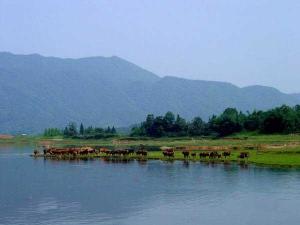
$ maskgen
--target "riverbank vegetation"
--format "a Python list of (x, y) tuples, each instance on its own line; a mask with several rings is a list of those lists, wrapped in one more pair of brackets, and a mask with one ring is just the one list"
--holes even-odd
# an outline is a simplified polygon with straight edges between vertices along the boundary
[[(163, 137), (159, 138), (147, 137), (128, 137), (120, 136), (102, 139), (85, 139), (63, 138), (63, 136), (50, 137), (38, 136), (18, 136), (13, 138), (0, 140), (0, 145), (32, 146), (32, 150), (43, 146), (64, 147), (83, 147), (88, 146), (95, 148), (104, 147), (110, 149), (114, 149), (131, 148), (138, 149), (141, 144), (148, 152), (147, 159), (170, 160), (162, 155), (161, 146), (175, 147), (184, 147), (190, 149), (190, 153), (197, 152), (196, 158), (190, 157), (190, 161), (222, 162), (226, 163), (233, 162), (239, 162), (238, 156), (240, 152), (249, 152), (250, 156), (246, 162), (270, 166), (300, 167), (300, 134), (260, 134), (256, 132), (246, 132), (224, 137), (216, 138), (204, 137)], [(231, 151), (231, 156), (224, 159), (200, 159), (199, 153), (203, 151), (212, 151), (217, 148), (221, 152), (225, 149)], [(171, 160), (184, 160), (181, 150), (175, 150), (174, 158)], [(92, 155), (88, 156), (82, 156), (83, 159), (91, 159), (99, 157), (99, 155)], [(129, 159), (140, 159), (133, 156), (129, 156)]]
[(71, 122), (63, 129), (65, 130), (61, 130), (57, 128), (46, 128), (44, 131), (43, 136), (46, 137), (54, 137), (63, 136), (64, 138), (85, 139), (96, 139), (109, 138), (117, 136), (117, 134), (116, 130), (114, 126), (112, 128), (109, 126), (106, 128), (88, 126), (90, 127), (85, 128), (81, 122), (79, 129), (78, 128), (76, 124), (77, 123)]
[[(265, 111), (256, 111), (244, 113), (234, 108), (227, 108), (219, 115), (213, 115), (207, 122), (198, 117), (196, 117), (190, 121), (188, 121), (182, 117), (171, 112), (167, 112), (164, 116), (155, 116), (152, 114), (147, 115), (146, 120), (135, 126), (131, 130), (130, 137), (142, 138), (149, 137), (155, 138), (168, 137), (202, 137), (219, 138), (241, 133), (250, 132), (260, 134), (287, 134), (300, 133), (300, 105), (293, 107), (284, 105), (280, 107)], [(89, 126), (85, 128), (82, 122), (78, 128), (75, 122), (71, 122), (62, 130), (55, 128), (46, 128), (43, 136), (48, 137), (63, 136), (64, 138), (85, 139), (102, 139), (120, 136), (114, 126), (105, 128)]]
[(232, 134), (242, 132), (255, 132), (263, 134), (287, 134), (300, 132), (300, 105), (293, 107), (284, 105), (267, 111), (256, 111), (244, 113), (234, 108), (228, 108), (218, 116), (214, 115), (210, 118), (208, 122), (203, 121), (200, 117), (195, 117), (192, 121), (188, 121), (179, 115), (175, 116), (172, 112), (168, 112), (163, 116), (155, 116), (151, 114), (147, 116), (145, 121), (132, 129), (131, 136), (163, 137), (203, 136), (220, 137), (225, 137)]
[[(7, 139), (0, 139), (0, 144), (28, 144), (36, 147), (43, 146), (67, 147), (82, 146), (88, 146), (94, 148), (105, 147), (110, 149), (131, 148), (137, 148), (142, 145), (148, 152), (147, 159), (155, 159), (166, 160), (161, 151), (161, 147), (165, 146), (184, 149), (188, 149), (191, 154), (196, 152), (196, 156), (190, 160), (199, 161), (204, 160), (199, 158), (199, 151), (223, 151), (224, 149), (232, 153), (229, 158), (218, 160), (223, 162), (232, 161), (237, 161), (237, 155), (246, 151), (250, 153), (250, 157), (246, 162), (269, 165), (292, 166), (300, 166), (300, 106), (290, 107), (284, 105), (274, 109), (266, 111), (255, 111), (251, 113), (242, 113), (233, 108), (228, 108), (221, 114), (217, 116), (213, 116), (206, 122), (198, 117), (189, 122), (179, 115), (175, 116), (172, 112), (168, 112), (163, 116), (156, 117), (152, 115), (148, 115), (145, 121), (137, 126), (133, 127), (130, 135), (119, 134), (114, 127), (101, 128), (88, 126), (86, 128), (82, 123), (78, 128), (74, 122), (69, 124), (62, 130), (55, 128), (47, 128), (42, 136), (19, 136)], [(173, 160), (180, 160), (184, 159), (181, 151), (175, 151)]]
[[(205, 157), (206, 158), (201, 157), (201, 153), (207, 152), (208, 154), (214, 151), (208, 150), (200, 150), (195, 148), (189, 151), (190, 155), (186, 158), (181, 150), (177, 150), (175, 149), (173, 157), (165, 156), (161, 150), (148, 151), (146, 156), (131, 154), (125, 156), (123, 155), (108, 155), (104, 153), (99, 152), (85, 155), (79, 155), (75, 156), (71, 155), (49, 155), (45, 157), (49, 159), (60, 160), (87, 160), (91, 159), (94, 160), (98, 158), (108, 161), (117, 162), (124, 162), (132, 160), (144, 161), (149, 160), (158, 160), (172, 162), (178, 160), (187, 162), (224, 163), (226, 164), (231, 163), (242, 163), (243, 165), (252, 164), (275, 167), (295, 167), (300, 168), (300, 147), (285, 149), (281, 148), (273, 149), (258, 149), (246, 150), (250, 157), (245, 158), (241, 158), (241, 153), (245, 153), (245, 148), (230, 150), (230, 155), (226, 157), (223, 156), (224, 151), (228, 153), (228, 149), (226, 150), (222, 150), (222, 149), (213, 152), (222, 155), (222, 157), (218, 157), (210, 158), (209, 156)], [(44, 157), (42, 154), (40, 157)]]

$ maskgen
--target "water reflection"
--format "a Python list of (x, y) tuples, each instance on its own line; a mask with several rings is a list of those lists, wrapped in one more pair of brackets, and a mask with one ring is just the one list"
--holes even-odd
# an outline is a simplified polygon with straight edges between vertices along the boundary
[(244, 161), (241, 161), (238, 163), (240, 167), (240, 169), (248, 169), (248, 162)]
[(191, 163), (187, 160), (184, 160), (183, 162), (183, 166), (186, 168), (188, 168), (190, 164)]
[(251, 166), (246, 163), (221, 163), (174, 161), (153, 161), (105, 158), (89, 160), (70, 159), (65, 161), (57, 160), (45, 160), (41, 158), (35, 160), (28, 156), (29, 148), (6, 148), (0, 151), (0, 224), (16, 225), (39, 224), (128, 224), (132, 225), (139, 224), (215, 224), (236, 225), (245, 224), (298, 224), (300, 217), (297, 209), (300, 203), (300, 170), (278, 169), (273, 169)]

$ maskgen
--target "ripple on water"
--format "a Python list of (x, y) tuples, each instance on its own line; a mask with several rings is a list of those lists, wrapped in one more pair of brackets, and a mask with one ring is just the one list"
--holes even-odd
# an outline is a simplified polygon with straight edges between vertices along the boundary
[(251, 166), (243, 168), (235, 164), (231, 165), (194, 163), (184, 164), (178, 161), (174, 162), (149, 161), (141, 163), (135, 161), (128, 163), (105, 162), (101, 160), (85, 161), (50, 161), (28, 157), (27, 152), (16, 149), (11, 152), (5, 151), (0, 153), (0, 224), (13, 225), (83, 224), (140, 225), (178, 224), (192, 225), (197, 224), (216, 225), (220, 224), (225, 225), (262, 224), (266, 225), (299, 224), (300, 216), (297, 209), (300, 204), (300, 175), (299, 170), (278, 170)]

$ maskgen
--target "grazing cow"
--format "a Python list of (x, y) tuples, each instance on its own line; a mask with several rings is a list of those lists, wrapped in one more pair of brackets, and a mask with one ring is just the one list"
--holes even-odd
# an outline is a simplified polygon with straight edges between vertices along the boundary
[(141, 156), (147, 156), (148, 152), (145, 150), (138, 150), (137, 152), (136, 150), (136, 155)]
[(75, 156), (79, 154), (78, 153), (80, 152), (80, 149), (75, 148), (71, 148), (69, 149), (68, 150), (68, 154)]
[(182, 151), (182, 153), (184, 156), (184, 158), (188, 158), (190, 153), (188, 152), (190, 151)]
[(110, 153), (111, 156), (115, 156), (117, 153), (118, 155), (117, 150), (111, 150)]
[(37, 156), (40, 152), (38, 150), (34, 150), (34, 155)]
[(163, 154), (165, 157), (169, 157), (170, 159), (170, 157), (174, 157), (174, 150), (172, 148), (168, 148), (169, 149), (165, 149), (163, 152)]
[(232, 153), (228, 151), (224, 151), (226, 152), (223, 152), (223, 155), (226, 159), (227, 155), (229, 157), (231, 154)]
[(81, 149), (79, 152), (80, 155), (87, 155), (89, 153), (88, 150), (84, 149)]
[(111, 155), (111, 150), (110, 150), (106, 148), (100, 148), (100, 153), (102, 153), (106, 155), (107, 156)]
[(107, 154), (109, 151), (109, 149), (107, 148), (100, 148), (100, 153), (102, 153)]
[(117, 150), (117, 154), (119, 155), (126, 156), (130, 153), (129, 152), (127, 149), (119, 149), (121, 150)]
[(170, 157), (174, 157), (174, 152), (168, 152), (164, 151), (163, 154), (165, 156)]
[(124, 149), (125, 150), (121, 150), (121, 153), (123, 156), (127, 156), (129, 154), (128, 150)]
[(215, 158), (215, 152), (211, 152), (210, 154), (209, 152), (209, 158)]
[(196, 153), (192, 152), (194, 153), (191, 153), (191, 155), (194, 159), (196, 157)]
[(138, 150), (135, 152), (137, 156), (141, 155), (141, 150)]
[(249, 158), (249, 153), (247, 152), (241, 152), (239, 156), (239, 158), (243, 159), (248, 158)]
[(64, 155), (68, 153), (68, 149), (60, 148), (51, 148), (50, 150), (49, 148), (49, 153), (52, 155)]
[(96, 153), (96, 150), (90, 147), (83, 147), (79, 149), (78, 150), (77, 152), (81, 155), (86, 155)]
[(79, 152), (80, 155), (86, 155), (90, 152), (86, 149), (80, 149)]
[(132, 155), (134, 153), (134, 149), (132, 148), (128, 148), (125, 150), (127, 150), (129, 155)]
[(213, 151), (215, 152), (211, 152), (209, 155), (209, 158), (213, 158), (211, 159), (217, 158), (221, 158), (221, 154), (218, 154), (220, 153)]
[(47, 154), (51, 155), (52, 154), (52, 150), (51, 152), (52, 148), (45, 148), (44, 150), (44, 154), (45, 154), (49, 155)]
[(209, 157), (209, 153), (205, 152), (200, 152), (199, 154), (200, 158), (204, 158)]
[(122, 154), (122, 150), (118, 149), (115, 149), (114, 152), (114, 154), (120, 156)]
[(79, 150), (80, 149), (72, 148), (47, 148), (49, 149), (44, 148), (43, 153), (44, 151), (44, 155), (74, 155), (78, 154)]

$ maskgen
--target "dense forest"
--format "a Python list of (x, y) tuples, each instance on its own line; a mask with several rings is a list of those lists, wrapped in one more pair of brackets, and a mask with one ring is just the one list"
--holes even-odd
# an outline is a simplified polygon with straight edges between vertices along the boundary
[(114, 126), (112, 128), (108, 126), (106, 129), (99, 127), (94, 127), (90, 126), (86, 128), (85, 129), (84, 125), (81, 123), (78, 130), (78, 128), (76, 124), (77, 123), (71, 122), (63, 129), (65, 130), (61, 130), (57, 128), (49, 128), (45, 129), (44, 134), (45, 137), (62, 136), (62, 135), (67, 138), (89, 139), (97, 139), (113, 137), (117, 135), (117, 132)]
[[(244, 131), (249, 132), (255, 132), (265, 134), (287, 134), (300, 132), (300, 104), (293, 107), (284, 105), (267, 111), (256, 111), (244, 113), (234, 108), (227, 108), (219, 115), (212, 115), (208, 121), (203, 121), (200, 117), (196, 117), (190, 121), (188, 121), (180, 116), (168, 111), (164, 116), (154, 116), (153, 114), (149, 114), (146, 118), (146, 120), (131, 129), (130, 136), (137, 137), (172, 137), (195, 136), (201, 136), (222, 137), (237, 133)], [(118, 135), (115, 127), (106, 127), (108, 128), (94, 127), (90, 126), (85, 128), (82, 122), (78, 128), (76, 123), (70, 123), (62, 130), (55, 128), (46, 128), (43, 135), (47, 137), (59, 136), (63, 136), (67, 138), (92, 139), (97, 139), (113, 137)]]
[(168, 112), (163, 116), (158, 116), (156, 117), (150, 113), (146, 118), (146, 120), (139, 125), (132, 128), (131, 136), (165, 137), (164, 136), (170, 137), (183, 136), (207, 136), (222, 137), (244, 131), (255, 131), (260, 133), (269, 134), (279, 133), (282, 134), (295, 133), (300, 132), (300, 105), (293, 107), (284, 105), (267, 111), (256, 111), (244, 113), (234, 108), (227, 108), (223, 113), (218, 116), (214, 115), (206, 122), (199, 117), (195, 117), (192, 121), (187, 121), (179, 115), (175, 116), (172, 112)]

